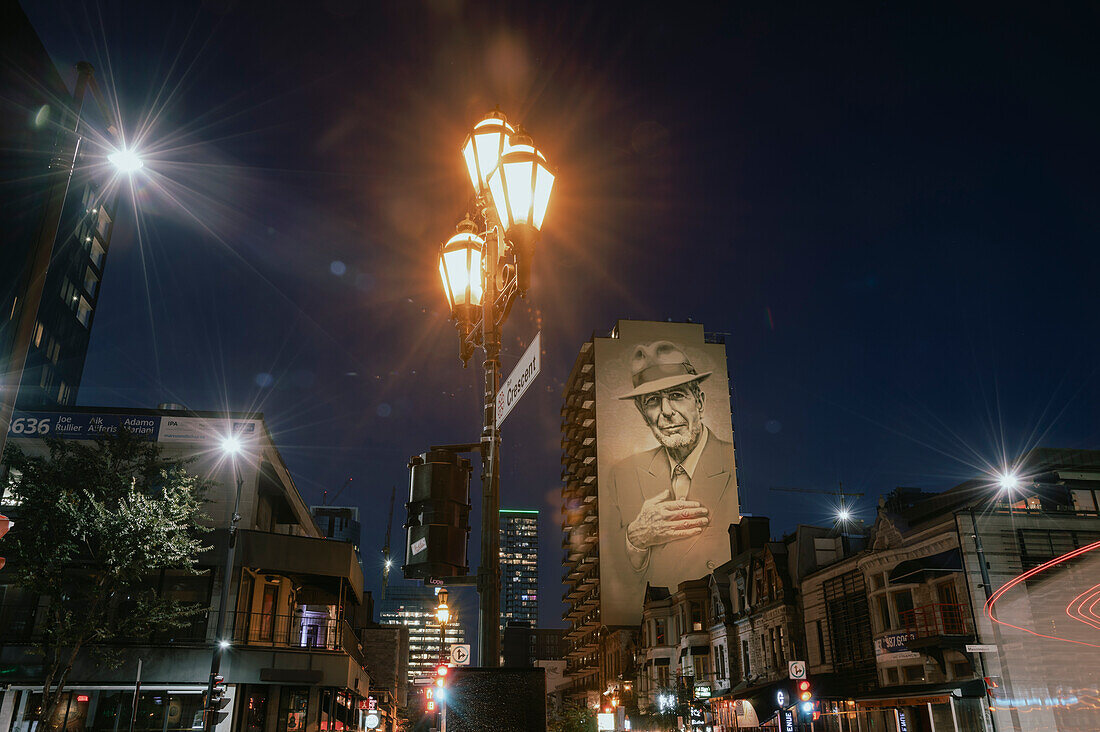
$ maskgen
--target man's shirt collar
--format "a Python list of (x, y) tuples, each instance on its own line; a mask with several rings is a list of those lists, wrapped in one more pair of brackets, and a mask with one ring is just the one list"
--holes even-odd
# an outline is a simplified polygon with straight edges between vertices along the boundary
[[(682, 465), (690, 480), (691, 479), (697, 466), (704, 448), (707, 442), (710, 428), (704, 427), (698, 443), (694, 449), (680, 465)], [(666, 457), (668, 458), (670, 466), (670, 473), (674, 473), (677, 464), (666, 448)]]

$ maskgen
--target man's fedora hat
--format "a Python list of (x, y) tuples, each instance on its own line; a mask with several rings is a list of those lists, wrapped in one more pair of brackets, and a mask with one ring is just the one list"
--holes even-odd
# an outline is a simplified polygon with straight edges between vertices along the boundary
[(647, 345), (643, 344), (636, 347), (631, 360), (633, 390), (618, 397), (625, 400), (706, 379), (712, 372), (697, 373), (680, 347), (668, 341), (658, 341)]

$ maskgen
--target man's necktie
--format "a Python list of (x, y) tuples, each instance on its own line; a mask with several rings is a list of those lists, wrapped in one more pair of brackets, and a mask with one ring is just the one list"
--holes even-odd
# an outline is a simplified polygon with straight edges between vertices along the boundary
[(682, 465), (677, 465), (673, 471), (672, 486), (674, 495), (677, 500), (684, 500), (689, 492), (691, 480), (686, 471)]

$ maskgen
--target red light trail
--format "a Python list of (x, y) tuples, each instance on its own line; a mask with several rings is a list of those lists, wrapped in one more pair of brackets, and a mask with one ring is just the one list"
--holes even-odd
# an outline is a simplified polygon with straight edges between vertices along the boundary
[[(1050, 560), (1019, 575), (1008, 582), (987, 599), (985, 611), (991, 621), (1039, 637), (1096, 648), (1100, 648), (1100, 644), (1091, 643), (1042, 633), (1007, 622), (996, 617), (993, 605), (1006, 593), (1021, 583), (1037, 575), (1054, 566), (1075, 558), (1100, 547), (1100, 540)], [(1071, 618), (1100, 630), (1100, 616), (1095, 611), (1096, 605), (1100, 603), (1100, 585), (1096, 585), (1077, 596), (1066, 605), (1066, 614)]]

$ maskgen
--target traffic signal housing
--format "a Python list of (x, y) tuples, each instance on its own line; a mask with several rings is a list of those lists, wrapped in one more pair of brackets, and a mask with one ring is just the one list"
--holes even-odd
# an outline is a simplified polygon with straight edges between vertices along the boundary
[(403, 569), (405, 578), (429, 579), (468, 575), (467, 546), (469, 532), (470, 494), (469, 490), (471, 471), (470, 461), (449, 450), (433, 450), (411, 458), (409, 463), (410, 475), (409, 501), (406, 505), (408, 518), (404, 526), (407, 530), (406, 559)]
[(804, 719), (812, 719), (816, 704), (813, 700), (813, 694), (809, 680), (804, 679), (799, 681), (797, 687), (798, 699), (797, 703), (800, 716)]

